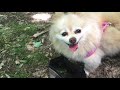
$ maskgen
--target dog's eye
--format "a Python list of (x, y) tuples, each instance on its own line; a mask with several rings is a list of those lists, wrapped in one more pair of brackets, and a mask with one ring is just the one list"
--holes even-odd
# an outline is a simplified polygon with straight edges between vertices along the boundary
[(63, 36), (65, 36), (69, 34), (67, 32), (63, 32), (62, 35)]
[(74, 31), (75, 34), (80, 33), (81, 33), (81, 29), (76, 29), (75, 33)]

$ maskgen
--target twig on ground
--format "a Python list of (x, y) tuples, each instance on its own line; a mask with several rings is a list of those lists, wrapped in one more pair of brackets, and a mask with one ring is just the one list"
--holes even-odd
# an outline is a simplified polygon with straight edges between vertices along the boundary
[(46, 31), (38, 32), (31, 37), (34, 38), (35, 38), (43, 34), (48, 32), (50, 30), (44, 30)]

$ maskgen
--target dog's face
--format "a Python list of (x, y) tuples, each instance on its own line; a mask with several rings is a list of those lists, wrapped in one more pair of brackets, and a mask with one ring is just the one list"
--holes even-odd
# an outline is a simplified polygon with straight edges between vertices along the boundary
[[(60, 17), (56, 20), (54, 26), (53, 24), (53, 28), (52, 28), (50, 33), (50, 37), (52, 37), (52, 42), (57, 45), (59, 46), (60, 45), (59, 49), (63, 47), (67, 47), (63, 49), (66, 50), (64, 49), (68, 49), (68, 51), (72, 52), (76, 52), (77, 50), (81, 45), (82, 44), (89, 42), (88, 40), (90, 40), (94, 38), (94, 37), (99, 38), (100, 38), (99, 34), (100, 34), (99, 26), (95, 23), (93, 19), (89, 18), (87, 18), (87, 17), (83, 15), (84, 16), (80, 16), (75, 14), (66, 14), (68, 15), (64, 15)], [(57, 44), (59, 43), (59, 45)]]
[[(79, 21), (78, 20), (77, 18), (79, 17), (72, 15), (74, 16), (65, 17), (65, 19), (64, 20), (59, 22), (59, 25), (62, 27), (58, 29), (60, 30), (59, 31), (56, 35), (56, 38), (60, 40), (62, 42), (66, 43), (69, 47), (70, 50), (75, 51), (76, 51), (78, 47), (78, 43), (81, 39), (82, 41), (82, 39), (84, 35), (83, 35), (85, 32), (85, 30), (83, 30), (83, 25), (79, 24), (81, 23), (75, 23)], [(69, 19), (70, 17), (71, 19), (72, 20)], [(72, 19), (73, 17), (74, 19), (75, 20)]]

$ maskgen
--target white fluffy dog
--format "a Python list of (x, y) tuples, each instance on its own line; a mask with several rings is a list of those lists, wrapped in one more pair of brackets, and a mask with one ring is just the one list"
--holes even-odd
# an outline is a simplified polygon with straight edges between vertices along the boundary
[(113, 55), (119, 52), (120, 50), (120, 13), (118, 12), (76, 12), (66, 13), (66, 14), (62, 12), (56, 12), (54, 16), (53, 15), (52, 27), (51, 25), (49, 36), (50, 34), (50, 40), (53, 44), (54, 47), (56, 51), (62, 54), (71, 60), (73, 60), (83, 62), (85, 63), (85, 71), (88, 75), (90, 71), (91, 72), (92, 72), (101, 64), (101, 60), (103, 56), (108, 55)]

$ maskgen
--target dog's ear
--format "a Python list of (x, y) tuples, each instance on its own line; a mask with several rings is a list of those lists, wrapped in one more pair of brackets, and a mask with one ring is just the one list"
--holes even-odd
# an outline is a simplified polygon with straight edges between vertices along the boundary
[(52, 16), (52, 21), (54, 21), (64, 15), (70, 14), (74, 14), (76, 12), (55, 12)]
[(64, 12), (55, 12), (52, 16), (52, 21), (54, 21), (58, 18), (59, 18), (65, 14)]
[(65, 12), (55, 12), (55, 16), (65, 15), (64, 14)]
[(78, 12), (55, 12), (52, 17), (52, 19), (53, 21), (60, 17), (64, 15), (71, 14), (81, 14)]

